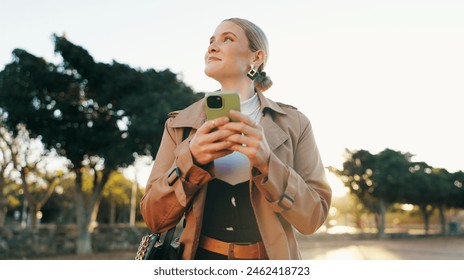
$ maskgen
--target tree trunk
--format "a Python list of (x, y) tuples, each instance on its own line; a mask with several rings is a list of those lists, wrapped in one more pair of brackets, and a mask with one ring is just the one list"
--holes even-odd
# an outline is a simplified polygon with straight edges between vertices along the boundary
[(45, 203), (46, 203), (53, 193), (55, 188), (54, 183), (55, 177), (47, 181), (47, 187), (46, 191), (41, 198), (37, 198), (30, 192), (28, 184), (26, 180), (27, 169), (22, 167), (21, 172), (21, 178), (22, 182), (21, 187), (23, 191), (25, 199), (27, 200), (29, 209), (30, 217), (30, 222), (29, 224), (30, 228), (35, 229), (37, 226), (37, 216), (40, 211)]
[(91, 235), (88, 229), (88, 225), (89, 215), (86, 210), (87, 210), (85, 203), (85, 196), (82, 190), (82, 173), (78, 167), (75, 171), (76, 175), (76, 181), (75, 185), (76, 197), (75, 196), (76, 204), (76, 211), (77, 231), (78, 231), (76, 243), (76, 254), (92, 254), (92, 248)]
[(0, 203), (0, 228), (4, 226), (5, 225), (5, 221), (6, 217), (7, 207)]
[(427, 205), (420, 205), (421, 212), (423, 217), (424, 225), (425, 235), (428, 235), (429, 229), (429, 212), (427, 210)]
[(37, 228), (37, 223), (38, 219), (37, 218), (38, 214), (42, 208), (42, 204), (39, 202), (37, 202), (34, 200), (29, 196), (30, 197), (28, 200), (28, 205), (30, 216), (29, 226), (32, 230), (33, 229)]
[[(136, 199), (138, 188), (137, 176), (135, 174), (135, 178), (133, 183), (132, 184), (131, 196), (130, 205), (130, 215), (129, 222), (130, 226), (134, 227), (135, 226), (136, 214)], [(134, 173), (136, 174), (137, 172), (135, 171)]]
[(92, 239), (91, 241), (92, 236), (90, 232), (83, 228), (82, 229), (82, 225), (78, 225), (78, 234), (76, 246), (76, 253), (82, 255), (89, 255), (93, 253), (92, 246)]
[[(94, 204), (92, 208), (91, 213), (89, 224), (90, 226), (89, 231), (92, 232), (93, 232), (96, 227), (98, 226), (97, 221), (98, 214), (101, 201), (101, 195), (100, 198), (94, 202)], [(89, 207), (91, 207), (90, 204)]]
[(425, 235), (428, 235), (429, 233), (429, 216), (427, 212), (424, 217), (424, 221)]
[(23, 229), (27, 228), (28, 224), (28, 205), (27, 207), (28, 203), (27, 201), (24, 197), (23, 199), (23, 202), (21, 216), (21, 228)]
[(447, 224), (446, 220), (445, 211), (445, 207), (443, 205), (439, 205), (439, 214), (441, 226), (441, 235), (446, 235), (446, 224)]
[[(112, 170), (103, 170), (103, 175), (101, 180), (97, 184), (97, 180), (94, 180), (93, 192), (90, 198), (86, 199), (82, 189), (82, 173), (79, 168), (76, 168), (76, 182), (75, 186), (76, 192), (76, 213), (78, 233), (77, 240), (77, 254), (92, 254), (92, 233), (94, 229), (101, 199), (103, 187), (106, 183)], [(96, 171), (94, 176), (97, 176)]]
[(116, 202), (115, 204), (114, 200), (110, 199), (110, 207), (109, 218), (109, 222), (110, 226), (113, 226), (115, 224), (116, 212)]
[(4, 187), (6, 183), (3, 177), (5, 175), (1, 174), (0, 175), (0, 228), (4, 226), (6, 216), (7, 208), (7, 198), (4, 193)]
[(385, 233), (385, 222), (386, 208), (385, 201), (382, 199), (380, 199), (379, 202), (379, 209), (378, 214), (379, 218), (378, 223), (378, 236), (379, 238), (383, 238), (386, 236)]
[(31, 201), (28, 202), (29, 206), (30, 220), (29, 224), (29, 228), (34, 229), (37, 227), (37, 214), (36, 205), (32, 202), (32, 204)]

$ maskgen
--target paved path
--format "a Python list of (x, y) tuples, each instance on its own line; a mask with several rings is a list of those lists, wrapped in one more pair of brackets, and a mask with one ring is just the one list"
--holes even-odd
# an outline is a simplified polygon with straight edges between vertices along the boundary
[(464, 260), (464, 237), (431, 237), (427, 238), (413, 238), (401, 239), (379, 240), (360, 240), (352, 239), (340, 240), (335, 239), (331, 240), (327, 239), (326, 240), (308, 239), (300, 242), (300, 248), (303, 259), (322, 260), (330, 259), (335, 260)]
[[(464, 236), (459, 237), (430, 237), (382, 240), (368, 239), (370, 240), (360, 240), (356, 238), (346, 238), (335, 237), (317, 238), (313, 237), (305, 238), (301, 238), (299, 242), (301, 252), (303, 259), (314, 260), (420, 260), (464, 260)], [(125, 251), (121, 252), (112, 252), (98, 253), (90, 256), (70, 255), (41, 258), (50, 260), (55, 259), (80, 260), (132, 260), (135, 256), (135, 251)]]

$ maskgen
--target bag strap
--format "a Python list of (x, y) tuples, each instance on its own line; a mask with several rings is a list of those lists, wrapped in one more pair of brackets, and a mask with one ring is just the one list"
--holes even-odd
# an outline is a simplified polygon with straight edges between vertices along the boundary
[[(174, 238), (174, 234), (176, 230), (177, 226), (177, 225), (168, 230), (163, 241), (162, 255), (166, 257), (167, 257), (169, 247), (172, 242)], [(192, 128), (190, 127), (184, 127), (183, 130), (183, 134), (182, 141), (183, 141), (188, 138), (189, 135)], [(183, 229), (185, 226), (185, 214), (184, 212), (184, 216)]]
[(168, 250), (173, 240), (174, 235), (176, 228), (176, 226), (172, 227), (174, 228), (169, 229), (164, 238), (163, 243), (161, 255), (165, 257), (162, 259), (169, 259), (168, 256)]
[[(189, 137), (190, 133), (192, 128), (190, 127), (184, 127), (183, 130), (183, 136), (182, 141), (183, 141)], [(186, 215), (189, 210), (190, 206), (191, 208), (191, 203), (190, 205), (188, 205), (185, 212), (184, 211), (183, 220), (183, 228), (185, 228), (186, 224)]]

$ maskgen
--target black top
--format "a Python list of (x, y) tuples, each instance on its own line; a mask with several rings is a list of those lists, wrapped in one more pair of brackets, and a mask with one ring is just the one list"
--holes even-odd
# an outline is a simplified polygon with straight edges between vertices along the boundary
[[(201, 234), (213, 238), (227, 242), (248, 242), (255, 243), (261, 241), (261, 238), (255, 216), (251, 205), (249, 189), (249, 181), (244, 182), (236, 185), (231, 185), (218, 179), (214, 179), (208, 183), (207, 193), (203, 218)], [(195, 259), (227, 259), (227, 256), (217, 254), (206, 251), (199, 247)]]

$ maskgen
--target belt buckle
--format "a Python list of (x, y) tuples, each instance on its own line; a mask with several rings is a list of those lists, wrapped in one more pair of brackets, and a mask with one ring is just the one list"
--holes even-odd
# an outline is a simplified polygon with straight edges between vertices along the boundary
[(251, 245), (254, 243), (248, 242), (231, 242), (233, 243), (229, 243), (228, 254), (228, 259), (230, 260), (239, 259), (237, 258), (236, 258), (234, 253), (235, 251), (235, 246), (244, 246)]

